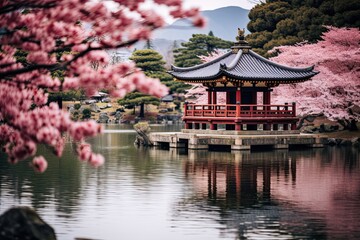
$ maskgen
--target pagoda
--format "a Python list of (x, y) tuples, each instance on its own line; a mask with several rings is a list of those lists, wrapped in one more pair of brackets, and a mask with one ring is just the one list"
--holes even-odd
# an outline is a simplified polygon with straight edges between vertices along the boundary
[[(185, 103), (183, 119), (185, 123), (185, 129), (206, 129), (217, 130), (219, 124), (224, 124), (227, 130), (258, 130), (261, 125), (263, 130), (279, 130), (281, 125), (283, 130), (295, 130), (298, 119), (296, 115), (296, 103), (285, 103), (281, 105), (275, 105), (271, 104), (271, 93), (273, 89), (281, 84), (293, 84), (306, 81), (318, 73), (313, 70), (314, 66), (303, 68), (298, 68), (286, 66), (273, 62), (255, 53), (244, 39), (244, 30), (238, 29), (238, 33), (237, 40), (231, 50), (223, 55), (209, 62), (191, 67), (184, 68), (173, 66), (169, 72), (174, 78), (175, 81), (180, 81), (193, 84), (201, 84), (206, 87), (208, 99), (207, 104), (193, 104)], [(226, 103), (221, 104), (217, 102), (217, 96), (219, 92), (226, 92)]]

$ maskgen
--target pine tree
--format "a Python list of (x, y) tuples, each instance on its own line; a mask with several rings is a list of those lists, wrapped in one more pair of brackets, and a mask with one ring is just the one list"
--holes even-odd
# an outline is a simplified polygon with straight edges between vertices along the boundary
[(181, 44), (183, 48), (179, 48), (174, 50), (175, 56), (175, 65), (181, 67), (187, 67), (196, 65), (201, 63), (199, 56), (209, 55), (209, 54), (214, 52), (217, 49), (226, 49), (230, 48), (233, 44), (232, 42), (223, 40), (217, 37), (210, 35), (210, 31), (209, 35), (203, 34), (193, 34), (189, 41)]
[(149, 39), (147, 40), (146, 41), (146, 42), (143, 48), (144, 49), (154, 49), (154, 46), (151, 40)]
[[(183, 92), (190, 87), (189, 85), (182, 83), (178, 82), (174, 82), (172, 76), (166, 72), (164, 65), (165, 63), (161, 55), (157, 51), (150, 49), (140, 50), (134, 51), (130, 59), (134, 61), (137, 67), (141, 68), (145, 75), (149, 77), (158, 79), (170, 89), (170, 92)], [(157, 105), (160, 103), (159, 99), (154, 97), (142, 94), (138, 92), (134, 92), (126, 95), (123, 99), (119, 100), (119, 104), (123, 105), (129, 108), (133, 108), (139, 105), (140, 109), (139, 117), (143, 118), (145, 114), (145, 105), (150, 104)]]
[(267, 55), (267, 51), (276, 46), (285, 45), (291, 45), (306, 40), (310, 42), (316, 42), (321, 38), (321, 34), (326, 30), (325, 25), (330, 25), (340, 27), (360, 27), (360, 2), (356, 0), (343, 1), (339, 0), (310, 0), (306, 1), (300, 0), (269, 0), (257, 5), (249, 12), (250, 21), (247, 27), (251, 33), (245, 38), (256, 51), (263, 55)]

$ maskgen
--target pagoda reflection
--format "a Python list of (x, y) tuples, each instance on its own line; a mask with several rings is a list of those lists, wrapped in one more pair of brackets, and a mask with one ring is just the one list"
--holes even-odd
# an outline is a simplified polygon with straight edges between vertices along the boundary
[[(298, 155), (291, 151), (283, 150), (278, 151), (254, 152), (234, 152), (230, 153), (202, 151), (188, 151), (188, 161), (184, 162), (184, 170), (185, 178), (193, 183), (194, 189), (192, 199), (196, 201), (197, 211), (208, 211), (209, 206), (217, 209), (219, 216), (218, 222), (226, 227), (220, 231), (225, 235), (231, 232), (241, 239), (246, 239), (249, 233), (260, 238), (272, 236), (291, 238), (298, 236), (313, 237), (315, 232), (324, 232), (322, 220), (313, 222), (306, 220), (318, 214), (309, 214), (305, 208), (298, 207), (287, 200), (278, 199), (274, 192), (275, 181), (281, 181), (284, 185), (296, 186), (297, 176), (297, 165), (298, 157), (315, 158), (319, 151), (306, 151)], [(310, 226), (305, 230), (300, 226), (306, 222)], [(265, 236), (258, 235), (263, 231), (267, 232)], [(318, 236), (323, 238), (325, 235)]]
[(189, 161), (184, 163), (184, 171), (187, 179), (192, 179), (197, 193), (207, 197), (212, 201), (216, 202), (218, 200), (226, 205), (247, 207), (256, 204), (269, 202), (271, 199), (271, 177), (283, 175), (287, 181), (295, 184), (296, 180), (296, 158), (290, 155), (289, 151), (263, 152), (242, 152), (226, 153), (202, 151), (189, 151)]

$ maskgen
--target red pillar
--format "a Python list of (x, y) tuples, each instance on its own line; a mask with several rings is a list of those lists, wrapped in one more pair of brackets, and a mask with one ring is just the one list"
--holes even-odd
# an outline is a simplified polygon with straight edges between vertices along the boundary
[(226, 92), (226, 104), (230, 104), (230, 92)]
[[(270, 91), (266, 91), (264, 92), (263, 93), (263, 105), (270, 105)], [(263, 124), (263, 130), (271, 130), (271, 124), (269, 123), (265, 124)], [(269, 114), (268, 111), (270, 110), (270, 106), (265, 106), (264, 109), (266, 113), (265, 115), (267, 118)]]
[(212, 104), (217, 104), (217, 92), (216, 91), (212, 91)]
[(292, 102), (292, 107), (293, 115), (295, 118), (296, 114), (296, 103), (294, 102)]
[(263, 92), (263, 104), (266, 105), (271, 104), (271, 98), (270, 91), (265, 91), (267, 92)]
[(237, 88), (236, 93), (236, 103), (239, 103), (240, 105), (241, 101), (241, 92), (240, 88)]
[(212, 92), (209, 88), (208, 91), (208, 104), (212, 104)]
[(237, 88), (236, 93), (236, 105), (237, 103), (236, 110), (236, 116), (239, 117), (240, 117), (240, 114), (241, 110), (240, 112), (241, 108), (240, 110), (241, 98), (241, 92), (240, 88)]
[[(296, 103), (294, 102), (292, 102), (292, 109), (293, 115), (295, 118), (296, 114)], [(291, 130), (296, 130), (297, 126), (296, 127), (296, 122), (292, 123), (291, 124)]]

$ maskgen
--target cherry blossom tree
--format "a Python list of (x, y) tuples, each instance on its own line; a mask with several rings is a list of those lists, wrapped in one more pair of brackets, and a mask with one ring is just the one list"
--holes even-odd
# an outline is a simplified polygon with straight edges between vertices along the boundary
[[(61, 156), (64, 148), (64, 136), (67, 134), (78, 143), (77, 153), (80, 159), (98, 167), (105, 161), (101, 155), (92, 152), (90, 145), (85, 142), (85, 138), (101, 133), (101, 126), (92, 121), (80, 122), (71, 121), (69, 114), (61, 109), (54, 103), (48, 104), (48, 93), (54, 92), (83, 89), (88, 96), (100, 89), (107, 89), (112, 97), (122, 98), (127, 93), (135, 90), (160, 97), (166, 94), (167, 90), (158, 80), (147, 77), (130, 62), (124, 62), (113, 65), (108, 65), (109, 57), (104, 50), (130, 46), (140, 40), (148, 40), (153, 30), (166, 24), (163, 18), (156, 10), (158, 6), (167, 8), (167, 14), (175, 18), (185, 17), (190, 18), (195, 26), (204, 26), (204, 21), (196, 8), (184, 9), (181, 0), (151, 0), (152, 8), (145, 8), (144, 4), (150, 2), (143, 0), (134, 1), (130, 0), (99, 1), (87, 0), (5, 0), (0, 3), (0, 149), (6, 153), (11, 164), (36, 155), (37, 144), (44, 144), (50, 147), (56, 156)], [(32, 165), (38, 172), (43, 172), (48, 164), (43, 156), (36, 156), (32, 161)], [(108, 67), (95, 69), (91, 67), (91, 62), (97, 62)], [(53, 72), (60, 72), (61, 77), (55, 77)], [(109, 2), (113, 3), (111, 9), (107, 7)], [(19, 55), (25, 58), (21, 61)]]
[(310, 80), (303, 83), (284, 85), (274, 88), (273, 99), (274, 103), (281, 103), (285, 101), (292, 101), (297, 103), (297, 110), (300, 115), (323, 114), (329, 119), (338, 121), (348, 128), (356, 128), (356, 124), (360, 119), (360, 50), (359, 46), (360, 42), (360, 31), (356, 28), (342, 28), (328, 27), (328, 31), (324, 33), (321, 40), (314, 44), (301, 43), (294, 46), (283, 46), (273, 49), (281, 53), (276, 57), (272, 58), (272, 60), (282, 64), (286, 64), (292, 66), (304, 66), (315, 65), (315, 70), (321, 72)]

